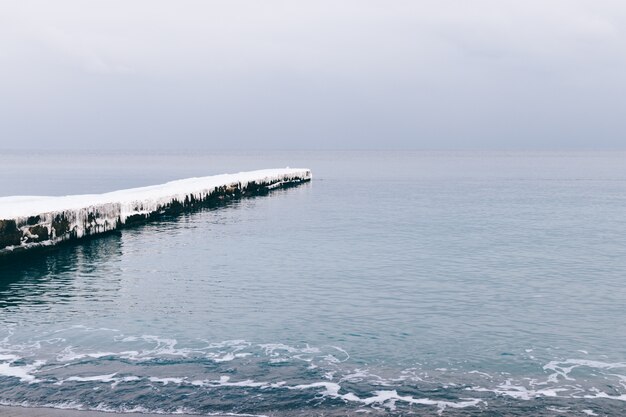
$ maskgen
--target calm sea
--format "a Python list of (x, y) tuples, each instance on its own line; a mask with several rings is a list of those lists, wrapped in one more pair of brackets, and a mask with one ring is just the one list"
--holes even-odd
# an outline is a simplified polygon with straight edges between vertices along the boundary
[(182, 153), (77, 153), (65, 154), (4, 152), (0, 154), (0, 195), (54, 195), (103, 192), (195, 176), (286, 166), (311, 168), (315, 179), (309, 184), (152, 224), (59, 248), (50, 254), (0, 266), (0, 403), (120, 411), (223, 413), (284, 416), (409, 415), (623, 415), (626, 411), (626, 153), (336, 152)]

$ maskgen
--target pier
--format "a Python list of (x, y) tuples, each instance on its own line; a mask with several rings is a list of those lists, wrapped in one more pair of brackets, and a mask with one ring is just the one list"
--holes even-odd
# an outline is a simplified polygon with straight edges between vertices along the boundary
[(215, 206), (230, 200), (248, 196), (263, 195), (274, 189), (287, 187), (310, 181), (312, 177), (310, 170), (285, 168), (254, 171), (178, 180), (159, 185), (124, 190), (101, 194), (52, 197), (22, 196), (0, 197), (0, 257), (39, 247), (44, 247), (124, 228), (133, 225), (205, 207)]

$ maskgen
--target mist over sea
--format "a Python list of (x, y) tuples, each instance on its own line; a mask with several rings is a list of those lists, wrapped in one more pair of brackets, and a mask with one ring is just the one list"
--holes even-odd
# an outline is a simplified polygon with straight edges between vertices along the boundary
[(626, 404), (626, 152), (289, 152), (63, 153), (0, 152), (0, 196), (88, 194), (163, 183), (175, 179), (286, 166), (312, 169), (312, 183), (149, 224), (58, 248), (44, 256), (32, 256), (15, 263), (0, 259), (0, 404), (120, 411), (211, 413), (284, 416), (409, 415), (623, 415)]

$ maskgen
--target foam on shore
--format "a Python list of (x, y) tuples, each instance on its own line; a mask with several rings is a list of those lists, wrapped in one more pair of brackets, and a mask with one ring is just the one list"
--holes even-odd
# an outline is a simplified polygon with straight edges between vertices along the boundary
[[(28, 406), (12, 406), (0, 405), (0, 415), (4, 417), (108, 417), (112, 415), (124, 415), (146, 417), (186, 417), (197, 416), (197, 414), (188, 414), (183, 411), (174, 413), (147, 413), (143, 410), (139, 408), (122, 413), (118, 413), (114, 411), (99, 410), (86, 410), (73, 408), (72, 404), (68, 404), (68, 406), (64, 408), (30, 407)], [(230, 414), (210, 414), (211, 417), (267, 417), (262, 415), (238, 414)]]

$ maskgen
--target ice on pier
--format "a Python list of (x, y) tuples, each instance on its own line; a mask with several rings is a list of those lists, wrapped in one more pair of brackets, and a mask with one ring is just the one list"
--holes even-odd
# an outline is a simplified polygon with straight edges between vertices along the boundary
[(25, 196), (0, 197), (0, 254), (36, 246), (50, 245), (65, 240), (73, 239), (117, 229), (129, 223), (148, 220), (153, 217), (165, 214), (173, 214), (221, 200), (248, 195), (263, 193), (270, 189), (311, 180), (311, 170), (286, 168), (254, 171), (187, 179), (169, 182), (165, 184), (117, 191), (103, 194), (53, 197)]

